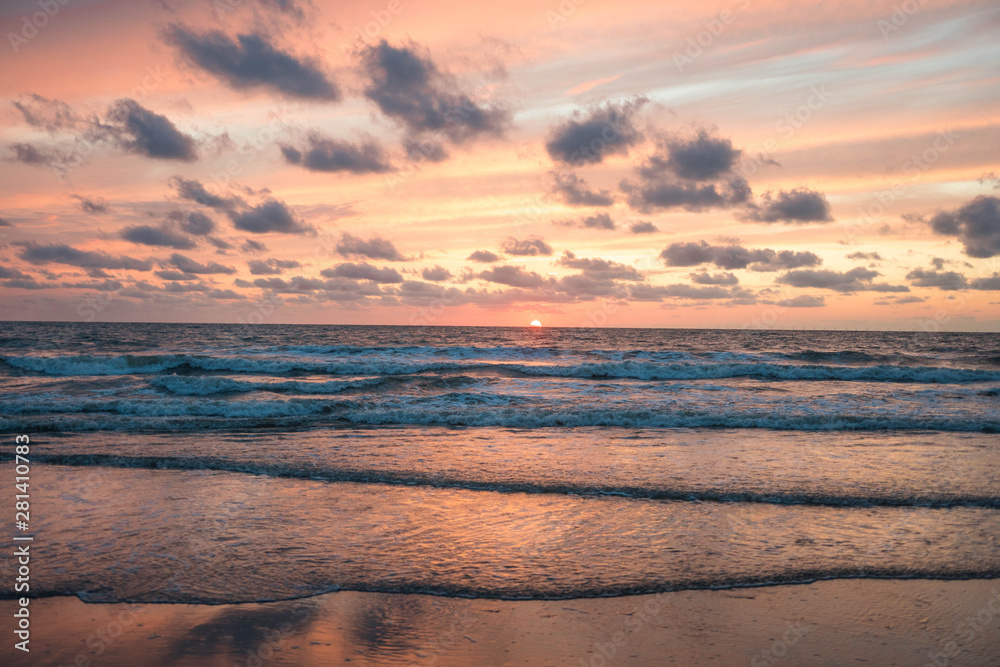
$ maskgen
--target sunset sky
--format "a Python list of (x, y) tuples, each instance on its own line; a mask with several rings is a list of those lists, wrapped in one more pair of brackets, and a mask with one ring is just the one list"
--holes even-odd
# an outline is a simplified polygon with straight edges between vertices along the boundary
[(592, 0), (513, 2), (264, 0), (3, 0), (0, 11), (0, 319), (19, 320), (485, 325), (720, 327), (1000, 330), (1000, 6), (995, 2), (796, 2), (753, 0), (658, 3)]

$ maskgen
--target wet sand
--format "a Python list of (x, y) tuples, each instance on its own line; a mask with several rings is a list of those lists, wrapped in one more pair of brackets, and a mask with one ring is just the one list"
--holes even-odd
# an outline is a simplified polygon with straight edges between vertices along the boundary
[[(31, 601), (31, 654), (15, 651), (8, 631), (3, 652), (13, 665), (147, 665), (194, 665), (231, 666), (360, 664), (365, 665), (558, 665), (600, 667), (606, 665), (842, 665), (991, 666), (1000, 664), (1000, 580), (931, 581), (853, 579), (804, 584), (607, 598), (548, 601), (516, 601), (355, 592), (340, 592), (298, 600), (240, 605), (143, 604), (87, 604), (72, 596)], [(17, 602), (5, 599), (0, 606), (8, 627)]]

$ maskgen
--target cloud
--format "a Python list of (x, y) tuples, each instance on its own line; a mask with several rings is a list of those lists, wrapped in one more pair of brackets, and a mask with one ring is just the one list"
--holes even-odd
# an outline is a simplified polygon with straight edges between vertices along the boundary
[(467, 257), (468, 260), (484, 263), (492, 263), (497, 261), (501, 258), (492, 252), (484, 250), (476, 250)]
[(649, 212), (656, 209), (682, 208), (692, 211), (697, 211), (713, 208), (726, 208), (745, 203), (751, 195), (750, 187), (742, 177), (734, 177), (726, 182), (701, 184), (690, 182), (658, 181), (650, 182), (642, 186), (623, 180), (620, 185), (621, 190), (627, 195), (627, 201), (632, 208), (644, 212)]
[(167, 264), (187, 274), (232, 274), (236, 273), (236, 269), (231, 267), (224, 266), (214, 262), (210, 262), (206, 264), (202, 264), (185, 256), (178, 253), (173, 253), (167, 261)]
[(120, 231), (120, 237), (133, 243), (151, 246), (166, 247), (177, 249), (190, 249), (196, 247), (196, 243), (189, 237), (177, 233), (165, 227), (154, 227), (145, 225), (127, 227)]
[(211, 31), (199, 34), (175, 24), (170, 26), (165, 33), (166, 41), (178, 48), (189, 61), (237, 90), (266, 88), (294, 98), (335, 101), (340, 100), (341, 94), (337, 86), (322, 70), (318, 62), (308, 58), (301, 58), (275, 48), (265, 36), (251, 33), (238, 35), (235, 41), (220, 31)]
[(116, 257), (100, 252), (79, 250), (67, 245), (59, 244), (38, 245), (32, 242), (20, 243), (24, 248), (18, 255), (23, 259), (32, 263), (60, 263), (85, 268), (95, 268), (115, 270), (125, 270), (148, 271), (152, 269), (152, 262), (147, 260), (140, 260), (125, 256)]
[(367, 240), (356, 237), (348, 233), (343, 233), (336, 247), (337, 252), (348, 257), (357, 256), (390, 261), (407, 261), (405, 257), (397, 250), (392, 242), (376, 235)]
[(643, 141), (643, 134), (634, 127), (633, 120), (636, 113), (648, 100), (642, 97), (618, 103), (608, 102), (590, 109), (585, 115), (575, 111), (572, 118), (552, 128), (545, 148), (554, 161), (572, 165), (596, 164), (602, 162), (609, 155), (628, 154), (629, 148)]
[(542, 286), (547, 281), (540, 274), (526, 270), (522, 267), (516, 266), (504, 265), (479, 273), (478, 277), (487, 281), (519, 288), (536, 288)]
[(950, 291), (964, 289), (968, 287), (968, 282), (964, 275), (951, 271), (926, 271), (922, 269), (917, 269), (909, 272), (906, 276), (906, 279), (911, 281), (911, 285), (922, 287), (935, 287), (942, 290)]
[(421, 54), (416, 43), (395, 47), (382, 39), (378, 44), (366, 48), (362, 53), (362, 67), (370, 82), (364, 91), (365, 96), (377, 105), (381, 112), (399, 123), (413, 136), (428, 132), (440, 132), (455, 144), (484, 135), (501, 136), (512, 118), (509, 110), (501, 106), (488, 106), (475, 102), (470, 95), (462, 91), (453, 78), (440, 71), (430, 58)]
[(33, 277), (18, 270), (0, 265), (0, 279), (11, 279), (34, 280)]
[(0, 217), (0, 227), (10, 227), (15, 226), (10, 221)]
[(953, 211), (940, 211), (931, 218), (929, 223), (934, 231), (939, 234), (957, 237), (963, 244), (965, 254), (971, 257), (988, 258), (1000, 254), (1000, 197), (981, 195)]
[(100, 198), (87, 198), (80, 195), (72, 194), (70, 198), (77, 200), (82, 211), (91, 214), (102, 214), (109, 212), (109, 205), (106, 199)]
[(258, 241), (251, 239), (247, 239), (241, 244), (240, 249), (244, 252), (253, 253), (266, 252), (267, 248), (266, 245)]
[(821, 263), (821, 258), (810, 252), (776, 251), (764, 248), (750, 249), (735, 245), (722, 246), (710, 245), (704, 241), (697, 242), (677, 243), (671, 244), (661, 252), (660, 257), (668, 266), (688, 267), (704, 264), (714, 264), (720, 268), (728, 270), (749, 268), (755, 271), (772, 271), (795, 268), (802, 266), (813, 266)]
[(432, 140), (409, 137), (403, 139), (402, 145), (407, 154), (408, 159), (412, 162), (420, 162), (424, 160), (435, 163), (444, 161), (448, 159), (450, 155), (442, 143)]
[(783, 300), (778, 302), (777, 305), (784, 307), (820, 307), (825, 306), (825, 299), (822, 295), (818, 296), (806, 295), (800, 295), (792, 298)]
[(705, 271), (700, 273), (691, 273), (690, 276), (694, 283), (704, 285), (732, 286), (739, 284), (739, 279), (734, 274), (726, 272), (724, 273), (709, 274)]
[(287, 163), (299, 165), (310, 171), (331, 172), (345, 171), (357, 174), (368, 173), (383, 173), (391, 170), (392, 168), (381, 146), (373, 140), (367, 140), (357, 145), (349, 142), (330, 138), (314, 131), (308, 137), (305, 146), (295, 147), (283, 144), (279, 147)]
[(312, 232), (313, 228), (300, 221), (290, 207), (283, 202), (273, 199), (267, 199), (262, 203), (241, 212), (232, 211), (229, 214), (235, 228), (252, 233), (266, 233), (277, 232), (291, 234), (300, 234)]
[(421, 273), (423, 279), (427, 281), (438, 282), (447, 280), (452, 277), (452, 273), (448, 270), (440, 266), (436, 265), (431, 268), (424, 268)]
[(774, 195), (769, 192), (764, 194), (760, 205), (751, 203), (745, 213), (741, 216), (743, 220), (768, 223), (781, 222), (788, 224), (805, 223), (809, 222), (828, 223), (833, 221), (829, 204), (822, 193), (801, 187), (788, 191), (781, 191)]
[(878, 252), (865, 252), (857, 251), (859, 252), (854, 252), (846, 256), (847, 259), (856, 260), (883, 261), (883, 259)]
[(167, 214), (167, 218), (177, 223), (184, 232), (198, 236), (206, 236), (212, 233), (215, 229), (215, 222), (208, 216), (200, 212), (196, 211), (183, 212), (179, 211), (173, 211)]
[(801, 270), (789, 271), (778, 278), (777, 282), (797, 287), (828, 289), (841, 292), (871, 291), (880, 292), (908, 292), (909, 288), (903, 285), (891, 285), (884, 283), (872, 283), (873, 279), (881, 274), (879, 272), (862, 267), (857, 267), (846, 272), (840, 272), (829, 270)]
[(758, 257), (763, 256), (767, 259), (757, 259), (755, 263), (750, 265), (749, 270), (757, 272), (767, 272), (811, 266), (816, 266), (822, 263), (822, 259), (816, 254), (809, 251), (793, 251), (785, 250), (776, 252), (769, 249), (762, 249), (758, 251)]
[(210, 208), (225, 211), (233, 210), (237, 205), (245, 203), (240, 199), (219, 196), (208, 192), (202, 184), (196, 179), (185, 179), (179, 176), (175, 176), (168, 181), (182, 199), (189, 200)]
[(247, 264), (252, 275), (275, 275), (283, 273), (287, 269), (298, 268), (302, 265), (298, 261), (292, 260), (282, 260), (270, 258), (266, 260), (250, 260)]
[(566, 204), (573, 206), (590, 206), (605, 207), (613, 205), (615, 200), (608, 190), (595, 191), (590, 189), (588, 182), (572, 173), (562, 174), (558, 172), (551, 172), (554, 180), (553, 194)]
[(569, 226), (586, 228), (612, 230), (616, 229), (616, 224), (607, 212), (594, 215), (586, 217), (576, 221), (569, 220), (563, 221), (557, 221), (555, 224), (563, 226)]
[(643, 281), (644, 277), (633, 267), (620, 263), (599, 258), (578, 258), (573, 252), (566, 250), (557, 261), (558, 265), (579, 270), (585, 275), (595, 278), (610, 280)]
[(176, 281), (188, 281), (199, 280), (198, 275), (174, 270), (156, 270), (153, 274), (165, 280)]
[(61, 130), (74, 129), (80, 128), (86, 124), (83, 118), (76, 113), (69, 105), (61, 101), (50, 99), (33, 93), (21, 96), (11, 104), (19, 111), (27, 124), (33, 127), (55, 134)]
[(322, 276), (330, 278), (338, 277), (359, 280), (366, 280), (382, 284), (396, 284), (404, 282), (399, 272), (389, 267), (379, 268), (367, 263), (363, 262), (358, 264), (352, 263), (342, 263), (330, 268), (321, 271)]
[(512, 237), (509, 237), (502, 243), (501, 248), (505, 253), (515, 256), (547, 256), (552, 255), (553, 251), (552, 247), (540, 238), (536, 237), (523, 240), (518, 240)]
[(197, 159), (196, 143), (193, 138), (180, 132), (170, 120), (143, 107), (136, 101), (127, 98), (114, 101), (107, 113), (107, 125), (100, 125), (101, 130), (109, 135), (126, 151), (156, 159), (172, 159), (191, 162)]
[(19, 142), (7, 145), (8, 150), (11, 151), (11, 156), (6, 160), (32, 166), (52, 165), (66, 163), (69, 155), (57, 149), (30, 143)]
[(975, 279), (970, 282), (969, 287), (975, 290), (991, 290), (989, 291), (1000, 290), (1000, 272), (994, 272), (991, 276)]
[(739, 149), (734, 149), (731, 140), (712, 136), (702, 128), (694, 138), (683, 138), (675, 136), (663, 138), (658, 143), (660, 151), (651, 156), (639, 169), (639, 173), (645, 178), (651, 180), (659, 179), (667, 172), (686, 180), (705, 181), (718, 179), (730, 171), (742, 153)]
[(634, 234), (642, 234), (655, 233), (659, 231), (659, 228), (652, 223), (647, 221), (641, 221), (632, 224), (629, 229)]

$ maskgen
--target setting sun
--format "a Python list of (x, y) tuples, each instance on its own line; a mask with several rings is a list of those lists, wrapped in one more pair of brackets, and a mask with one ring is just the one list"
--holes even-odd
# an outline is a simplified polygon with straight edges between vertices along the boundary
[(540, 321), (538, 320), (533, 320), (530, 324), (530, 326), (535, 327), (541, 327), (542, 325)]

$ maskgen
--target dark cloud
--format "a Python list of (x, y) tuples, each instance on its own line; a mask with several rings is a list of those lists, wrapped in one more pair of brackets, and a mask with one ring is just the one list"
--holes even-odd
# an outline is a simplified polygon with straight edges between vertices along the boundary
[(825, 306), (825, 299), (822, 295), (818, 296), (806, 295), (800, 295), (792, 298), (783, 300), (778, 302), (777, 305), (784, 307), (820, 307)]
[(954, 211), (940, 211), (931, 218), (929, 223), (934, 231), (939, 234), (957, 237), (963, 244), (966, 255), (978, 258), (988, 258), (1000, 254), (1000, 197), (981, 195)]
[[(283, 14), (287, 15), (299, 22), (305, 20), (305, 11), (293, 0), (259, 0), (264, 7), (275, 10)], [(234, 3), (236, 7), (239, 3)]]
[(555, 224), (563, 226), (568, 226), (586, 228), (612, 230), (616, 229), (616, 224), (608, 213), (600, 213), (595, 215), (586, 217), (575, 221), (571, 220), (563, 221), (557, 221)]
[(87, 281), (74, 283), (66, 282), (61, 283), (63, 287), (82, 289), (90, 289), (99, 291), (112, 292), (121, 290), (124, 286), (120, 281), (114, 280), (105, 280), (100, 282), (96, 281)]
[(343, 233), (336, 247), (337, 252), (347, 257), (358, 256), (373, 259), (380, 259), (390, 261), (407, 261), (405, 257), (397, 250), (392, 242), (375, 235), (367, 240), (356, 237), (348, 233)]
[(109, 212), (109, 205), (106, 199), (100, 198), (87, 198), (80, 195), (72, 194), (70, 198), (77, 200), (82, 211), (91, 214), (102, 214)]
[(859, 251), (846, 255), (847, 259), (856, 260), (882, 261), (883, 259), (878, 252), (863, 252)]
[(398, 47), (391, 46), (383, 39), (377, 44), (366, 48), (362, 53), (362, 66), (370, 82), (363, 93), (386, 115), (402, 125), (412, 136), (427, 132), (440, 132), (455, 144), (483, 135), (501, 136), (511, 119), (509, 110), (500, 106), (485, 106), (474, 101), (470, 95), (462, 91), (455, 80), (443, 72), (413, 43)]
[(206, 236), (212, 233), (215, 229), (215, 223), (209, 216), (197, 211), (183, 212), (175, 211), (168, 214), (168, 218), (176, 222), (184, 232), (198, 236)]
[(166, 32), (166, 40), (177, 48), (194, 64), (238, 90), (260, 87), (268, 88), (291, 97), (335, 101), (342, 97), (338, 88), (327, 76), (316, 61), (308, 58), (300, 58), (275, 48), (265, 36), (251, 33), (238, 35), (236, 41), (219, 31), (198, 34), (179, 25), (171, 25)]
[(442, 162), (448, 159), (449, 154), (442, 143), (431, 140), (418, 138), (406, 137), (403, 141), (403, 147), (407, 154), (408, 159), (412, 162), (420, 162), (425, 160), (431, 162)]
[(829, 204), (822, 193), (801, 187), (788, 191), (781, 191), (774, 195), (769, 192), (765, 193), (760, 204), (750, 204), (745, 214), (741, 216), (744, 220), (769, 223), (780, 222), (789, 224), (813, 222), (828, 223), (833, 221)]
[(27, 124), (33, 127), (44, 130), (53, 134), (62, 130), (76, 129), (86, 124), (84, 119), (80, 116), (67, 104), (61, 101), (46, 98), (36, 94), (28, 94), (11, 103), (21, 114)]
[(765, 249), (758, 251), (765, 255), (767, 259), (759, 259), (748, 267), (751, 271), (762, 272), (767, 272), (813, 266), (817, 266), (822, 263), (822, 259), (816, 254), (808, 251), (793, 251), (785, 250), (776, 252), (769, 249)]
[(143, 107), (137, 102), (131, 99), (119, 99), (112, 104), (107, 114), (107, 125), (102, 125), (101, 129), (112, 137), (124, 150), (151, 158), (193, 161), (197, 159), (196, 143), (193, 138), (180, 132), (170, 120)]
[(529, 239), (521, 240), (509, 237), (502, 243), (501, 248), (505, 253), (515, 256), (547, 256), (552, 255), (553, 251), (552, 247), (540, 238), (534, 237)]
[(41, 245), (29, 242), (19, 244), (25, 247), (19, 254), (22, 259), (34, 263), (60, 263), (85, 268), (94, 268), (116, 270), (125, 270), (148, 271), (152, 269), (152, 262), (145, 260), (139, 260), (126, 256), (114, 257), (101, 252), (79, 250), (63, 244), (55, 244)]
[(167, 264), (185, 273), (202, 275), (207, 274), (232, 274), (236, 273), (236, 269), (231, 267), (224, 266), (214, 262), (210, 262), (206, 264), (202, 264), (185, 256), (178, 253), (173, 253), (167, 261)]
[(636, 113), (648, 100), (642, 97), (619, 103), (609, 102), (591, 109), (585, 114), (576, 111), (572, 118), (553, 128), (546, 144), (547, 152), (554, 161), (573, 165), (594, 164), (602, 162), (606, 156), (628, 153), (630, 147), (643, 141), (643, 134), (634, 127), (633, 120)]
[(525, 270), (523, 267), (504, 265), (479, 273), (478, 277), (487, 281), (519, 288), (536, 288), (545, 284), (546, 279), (538, 273)]
[(165, 227), (154, 227), (146, 225), (126, 227), (120, 233), (121, 238), (133, 243), (151, 246), (166, 247), (177, 249), (190, 249), (196, 247), (196, 243), (191, 238), (173, 231)]
[(355, 280), (366, 280), (382, 284), (397, 284), (403, 282), (403, 278), (399, 272), (389, 267), (379, 268), (367, 263), (342, 263), (330, 268), (321, 271), (322, 276), (330, 278), (347, 278)]
[(283, 144), (280, 148), (285, 160), (289, 163), (303, 166), (306, 170), (325, 172), (378, 173), (389, 172), (392, 168), (381, 146), (372, 139), (356, 144), (327, 137), (314, 131), (308, 137), (305, 145), (298, 147)]
[(67, 160), (67, 155), (57, 149), (30, 143), (19, 143), (9, 144), (7, 147), (11, 154), (7, 161), (19, 162), (31, 166), (37, 166), (50, 165), (63, 163)]
[(0, 227), (12, 227), (13, 225), (10, 221), (0, 217)]
[(917, 269), (910, 272), (906, 275), (906, 279), (911, 281), (911, 285), (922, 287), (935, 287), (942, 290), (950, 291), (964, 289), (968, 288), (968, 282), (964, 275), (951, 271), (926, 271), (922, 269)]
[(492, 252), (484, 250), (477, 250), (470, 254), (470, 256), (466, 259), (473, 261), (484, 263), (492, 263), (497, 261), (501, 258)]
[(588, 206), (607, 207), (614, 204), (614, 197), (606, 190), (595, 191), (590, 189), (588, 182), (572, 173), (562, 174), (558, 172), (552, 172), (554, 183), (553, 193), (563, 202), (572, 206)]
[(181, 271), (171, 270), (158, 270), (153, 273), (164, 280), (177, 281), (186, 281), (199, 280), (199, 276), (192, 273), (186, 273)]
[(644, 280), (643, 276), (633, 267), (617, 262), (606, 260), (602, 258), (579, 258), (573, 252), (566, 250), (557, 261), (559, 265), (579, 270), (585, 275), (605, 280), (615, 280), (640, 281)]
[(881, 274), (877, 271), (861, 267), (857, 267), (846, 272), (840, 272), (829, 270), (797, 270), (786, 273), (778, 278), (777, 282), (797, 287), (828, 289), (841, 292), (874, 291), (879, 292), (908, 292), (909, 288), (902, 285), (891, 285), (884, 283), (872, 283), (873, 279)]
[(33, 280), (33, 277), (18, 270), (0, 265), (0, 279), (14, 279)]
[(436, 265), (431, 268), (426, 268), (422, 270), (421, 274), (424, 280), (434, 282), (439, 282), (447, 280), (453, 276), (450, 271), (440, 266)]
[(659, 140), (658, 145), (660, 150), (649, 158), (638, 170), (645, 179), (656, 180), (664, 176), (668, 172), (683, 179), (699, 181), (715, 180), (730, 172), (742, 152), (733, 148), (731, 140), (712, 136), (705, 130), (700, 130), (694, 138), (668, 137)]
[(290, 207), (283, 202), (273, 199), (267, 199), (262, 203), (240, 212), (233, 211), (229, 213), (235, 228), (252, 233), (267, 233), (276, 232), (290, 234), (300, 234), (314, 232), (313, 228), (300, 221)]
[(647, 221), (640, 221), (631, 225), (630, 228), (631, 233), (636, 234), (642, 234), (655, 233), (659, 231), (659, 228), (652, 223)]
[(241, 245), (240, 248), (243, 252), (255, 253), (264, 252), (268, 251), (266, 245), (258, 241), (251, 239), (246, 239)]
[(195, 202), (204, 206), (215, 209), (225, 211), (233, 210), (238, 205), (243, 204), (242, 200), (237, 197), (224, 197), (210, 193), (206, 189), (197, 179), (185, 179), (177, 175), (169, 180), (170, 185), (175, 188), (177, 195), (183, 199)]
[(750, 268), (755, 271), (772, 271), (818, 265), (823, 260), (811, 252), (776, 251), (764, 248), (750, 249), (735, 245), (722, 246), (710, 245), (704, 241), (699, 242), (675, 243), (670, 245), (661, 252), (660, 257), (667, 265), (685, 267), (712, 264), (727, 270)]
[(705, 271), (700, 273), (691, 273), (690, 276), (694, 283), (704, 285), (732, 286), (739, 284), (739, 279), (733, 273), (723, 273), (709, 274)]
[(969, 288), (976, 290), (987, 290), (991, 291), (1000, 290), (1000, 272), (994, 272), (991, 276), (987, 277), (973, 279), (969, 284)]
[(35, 290), (54, 288), (58, 286), (54, 283), (39, 283), (33, 277), (29, 277), (26, 279), (15, 279), (7, 280), (2, 283), (3, 287), (11, 288)]
[(292, 260), (282, 260), (272, 258), (265, 260), (249, 260), (248, 267), (252, 275), (277, 275), (282, 273), (286, 270), (294, 268), (298, 268), (302, 265), (298, 261)]
[(648, 212), (657, 209), (684, 208), (693, 212), (713, 208), (727, 208), (745, 203), (751, 195), (750, 187), (742, 177), (734, 177), (728, 181), (717, 183), (700, 183), (668, 181), (652, 181), (640, 186), (625, 180), (621, 182), (620, 187), (627, 196), (627, 201), (632, 208), (644, 212)]

